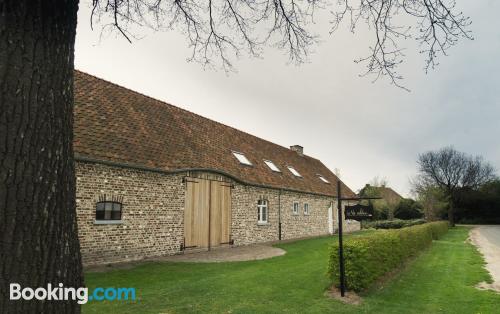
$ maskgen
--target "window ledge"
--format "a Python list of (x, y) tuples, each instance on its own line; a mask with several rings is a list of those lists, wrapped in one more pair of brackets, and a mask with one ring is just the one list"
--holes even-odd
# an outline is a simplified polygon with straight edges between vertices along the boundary
[(94, 223), (96, 225), (109, 225), (122, 224), (124, 223), (123, 220), (95, 220)]
[(271, 225), (267, 222), (258, 222), (257, 225), (260, 226), (266, 226)]

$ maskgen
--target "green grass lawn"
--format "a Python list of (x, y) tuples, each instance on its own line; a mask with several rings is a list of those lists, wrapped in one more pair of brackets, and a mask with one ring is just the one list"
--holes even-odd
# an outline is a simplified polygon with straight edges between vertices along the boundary
[(482, 266), (484, 262), (476, 249), (465, 241), (469, 230), (464, 227), (457, 227), (449, 232), (442, 240), (434, 241), (432, 247), (419, 256), (382, 288), (374, 288), (363, 294), (364, 302), (358, 306), (344, 304), (326, 297), (324, 293), (331, 281), (326, 277), (329, 242), (338, 240), (332, 236), (279, 245), (288, 252), (283, 256), (261, 261), (204, 264), (180, 263), (148, 263), (129, 270), (117, 270), (105, 273), (86, 273), (87, 287), (136, 287), (138, 301), (90, 302), (83, 307), (84, 313), (177, 313), (196, 312), (219, 313), (275, 313), (279, 312), (298, 313), (500, 313), (500, 294), (475, 289), (474, 285), (482, 281), (489, 280), (489, 276)]

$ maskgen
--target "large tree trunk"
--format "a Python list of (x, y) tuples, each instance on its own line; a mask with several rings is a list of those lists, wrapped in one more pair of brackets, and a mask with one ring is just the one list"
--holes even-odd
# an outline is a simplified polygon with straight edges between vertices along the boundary
[(9, 301), (9, 283), (18, 283), (23, 287), (47, 287), (47, 284), (79, 287), (83, 285), (80, 252), (77, 232), (75, 202), (75, 182), (73, 152), (73, 91), (74, 45), (78, 5), (78, 0), (0, 0), (0, 313), (29, 312), (63, 313), (80, 312), (78, 304), (72, 301)]
[(453, 195), (450, 199), (450, 200), (448, 208), (448, 218), (450, 227), (455, 227), (454, 212), (455, 205), (454, 202)]

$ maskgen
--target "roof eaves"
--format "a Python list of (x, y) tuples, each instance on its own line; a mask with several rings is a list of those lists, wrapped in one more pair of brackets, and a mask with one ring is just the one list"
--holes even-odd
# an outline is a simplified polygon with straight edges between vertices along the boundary
[(223, 175), (241, 184), (246, 185), (257, 187), (267, 188), (286, 191), (300, 193), (308, 194), (327, 197), (336, 197), (336, 194), (327, 194), (310, 191), (275, 186), (271, 185), (254, 183), (245, 181), (233, 175), (223, 171), (217, 169), (205, 168), (186, 168), (180, 169), (170, 170), (139, 165), (106, 160), (102, 160), (75, 154), (74, 161), (89, 163), (94, 163), (123, 168), (133, 169), (145, 171), (149, 171), (158, 173), (169, 174), (176, 174), (191, 171), (203, 171)]

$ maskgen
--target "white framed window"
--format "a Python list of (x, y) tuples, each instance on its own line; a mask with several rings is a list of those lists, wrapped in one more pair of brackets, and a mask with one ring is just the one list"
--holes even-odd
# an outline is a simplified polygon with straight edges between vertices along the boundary
[(232, 151), (233, 154), (241, 164), (247, 165), (251, 166), (252, 164), (249, 160), (243, 153), (238, 153), (240, 152)]
[(281, 172), (280, 170), (272, 161), (268, 160), (264, 160), (265, 163), (272, 171), (277, 172)]
[(297, 177), (302, 177), (300, 173), (294, 168), (290, 166), (287, 166), (287, 167), (292, 174)]
[(258, 223), (260, 224), (264, 224), (268, 222), (268, 201), (266, 200), (258, 200), (257, 209), (258, 207)]
[(308, 203), (304, 203), (304, 215), (308, 215), (310, 214), (309, 209), (309, 205)]
[(330, 183), (327, 179), (320, 175), (318, 175), (319, 179), (325, 183), (329, 184)]
[(298, 215), (299, 213), (299, 204), (298, 202), (294, 202), (293, 205), (293, 213), (294, 215)]

